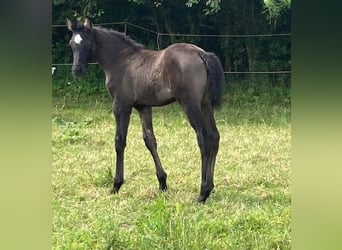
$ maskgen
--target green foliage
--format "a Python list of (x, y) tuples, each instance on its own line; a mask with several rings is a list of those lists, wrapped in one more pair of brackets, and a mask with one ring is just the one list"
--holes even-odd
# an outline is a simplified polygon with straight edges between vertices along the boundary
[(62, 128), (59, 135), (57, 136), (57, 140), (53, 141), (55, 143), (66, 143), (64, 142), (71, 143), (75, 143), (79, 141), (85, 140), (87, 138), (87, 134), (79, 132), (82, 131), (81, 128), (85, 127), (91, 124), (92, 120), (93, 119), (89, 118), (79, 123), (74, 122), (66, 121), (59, 117), (54, 117), (52, 120), (53, 123)]
[[(208, 8), (203, 9), (203, 11), (205, 14), (206, 15), (210, 14), (214, 14), (220, 11), (220, 6), (221, 0), (207, 0), (205, 3), (205, 4)], [(192, 7), (195, 4), (197, 4), (201, 1), (199, 0), (189, 0), (184, 4), (188, 7)]]
[(231, 94), (231, 100), (232, 105), (244, 105), (251, 106), (260, 105), (271, 106), (275, 105), (284, 106), (290, 106), (291, 97), (290, 94), (290, 90), (286, 82), (282, 82), (278, 80), (275, 85), (273, 85), (269, 75), (256, 75), (242, 78), (241, 76), (233, 76), (229, 78), (230, 82), (228, 86), (229, 86), (227, 91)]
[(206, 2), (206, 6), (210, 8), (208, 10), (207, 8), (203, 10), (207, 16), (209, 14), (214, 14), (218, 12), (219, 10), (220, 12), (220, 6), (221, 0), (207, 0)]
[(269, 21), (275, 23), (282, 13), (287, 10), (290, 9), (291, 5), (291, 0), (263, 0), (264, 6), (265, 6), (265, 10), (267, 14)]
[[(205, 14), (205, 15), (217, 13), (220, 9), (220, 6), (221, 0), (207, 0), (201, 2), (205, 2), (205, 5), (209, 8), (204, 8), (203, 11)], [(128, 2), (131, 2), (140, 5), (146, 4), (157, 7), (157, 8), (163, 5), (165, 5), (169, 4), (162, 0), (155, 1), (141, 0), (128, 0)], [(179, 2), (178, 5), (180, 4), (184, 4), (186, 6), (190, 8), (200, 3), (201, 1), (199, 0), (187, 0), (182, 3), (183, 2)]]
[(127, 1), (132, 2), (138, 4), (145, 4), (146, 2), (146, 0), (129, 0)]
[(57, 21), (62, 18), (65, 20), (66, 17), (71, 18), (73, 18), (77, 20), (80, 20), (85, 17), (89, 17), (94, 19), (100, 17), (104, 14), (104, 10), (100, 7), (102, 3), (96, 0), (78, 1), (53, 0), (53, 2), (52, 0), (54, 10), (56, 10), (60, 15), (62, 10), (64, 13), (58, 17), (54, 14), (58, 14), (57, 13), (53, 13), (54, 19), (53, 17), (53, 19)]
[(63, 96), (64, 98), (77, 101), (77, 100), (86, 98), (94, 95), (107, 97), (108, 93), (105, 87), (105, 83), (104, 74), (101, 68), (97, 65), (88, 65), (88, 69), (85, 74), (82, 78), (75, 78), (71, 73), (71, 66), (67, 66), (59, 67), (57, 69), (52, 77), (52, 92), (53, 96)]

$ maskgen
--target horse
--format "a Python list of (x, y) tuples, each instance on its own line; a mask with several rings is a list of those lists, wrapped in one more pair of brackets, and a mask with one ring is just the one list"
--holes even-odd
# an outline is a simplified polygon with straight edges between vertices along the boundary
[(196, 134), (201, 156), (201, 182), (198, 202), (204, 203), (207, 199), (214, 187), (213, 177), (216, 159), (219, 148), (220, 135), (214, 119), (213, 107), (220, 105), (224, 82), (224, 75), (222, 66), (217, 56), (213, 53), (205, 51), (196, 45), (185, 43), (175, 43), (160, 51), (150, 50), (131, 39), (123, 33), (94, 25), (88, 18), (83, 22), (77, 22), (66, 19), (67, 29), (73, 33), (69, 44), (72, 48), (73, 56), (72, 74), (77, 78), (85, 72), (87, 64), (92, 61), (97, 62), (105, 73), (105, 81), (108, 91), (113, 99), (113, 111), (116, 124), (115, 138), (116, 164), (115, 175), (110, 193), (118, 193), (124, 181), (124, 152), (126, 145), (126, 137), (132, 109), (136, 109), (140, 117), (145, 145), (150, 152), (154, 161), (157, 178), (159, 182), (159, 190), (167, 191), (167, 175), (162, 166), (157, 150), (157, 145), (152, 123), (152, 107), (166, 105), (176, 101), (180, 104)]

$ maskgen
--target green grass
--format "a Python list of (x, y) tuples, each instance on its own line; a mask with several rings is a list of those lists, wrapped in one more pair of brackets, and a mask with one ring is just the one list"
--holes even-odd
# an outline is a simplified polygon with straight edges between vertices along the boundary
[(114, 170), (115, 158), (113, 143), (114, 135), (114, 121), (111, 111), (110, 99), (91, 97), (78, 99), (55, 97), (53, 101), (52, 119), (53, 189), (53, 228), (52, 237), (53, 249), (228, 249), (290, 249), (290, 219), (291, 215), (290, 166), (291, 134), (289, 105), (241, 104), (232, 101), (233, 97), (225, 96), (223, 105), (216, 113), (217, 124), (221, 135), (220, 147), (215, 173), (215, 190), (204, 205), (196, 203), (199, 194), (200, 178), (200, 157), (195, 134), (177, 104), (154, 109), (154, 128), (158, 143), (158, 150), (164, 167), (168, 175), (168, 191), (164, 193), (159, 191), (152, 158), (144, 145), (139, 117), (135, 111), (132, 113), (125, 155), (125, 182), (118, 195), (109, 195)]

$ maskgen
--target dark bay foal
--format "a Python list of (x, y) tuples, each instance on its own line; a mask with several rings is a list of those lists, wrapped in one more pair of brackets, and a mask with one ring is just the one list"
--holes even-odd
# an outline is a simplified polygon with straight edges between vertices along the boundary
[(124, 152), (126, 145), (126, 138), (132, 107), (139, 112), (143, 130), (143, 136), (146, 146), (150, 151), (154, 161), (160, 189), (164, 191), (168, 188), (166, 183), (167, 175), (162, 166), (157, 150), (157, 146), (152, 124), (152, 106), (161, 106), (176, 101), (182, 106), (192, 127), (196, 130), (197, 139), (201, 154), (201, 163), (202, 167), (200, 195), (197, 201), (205, 202), (214, 187), (213, 177), (216, 158), (219, 147), (219, 133), (216, 126), (212, 107), (220, 104), (224, 79), (223, 69), (219, 60), (213, 53), (209, 53), (192, 44), (180, 43), (174, 44), (161, 51), (155, 51), (146, 49), (123, 34), (115, 31), (99, 27), (93, 27), (91, 21), (87, 19), (82, 23), (78, 22), (72, 22), (67, 19), (68, 29), (73, 33), (70, 43), (73, 53), (73, 62), (72, 71), (75, 76), (80, 76), (85, 70), (88, 62), (95, 61), (101, 66), (105, 73), (107, 89), (113, 98), (113, 108), (116, 124), (115, 144), (116, 156), (116, 169), (112, 192), (117, 193), (124, 181)]

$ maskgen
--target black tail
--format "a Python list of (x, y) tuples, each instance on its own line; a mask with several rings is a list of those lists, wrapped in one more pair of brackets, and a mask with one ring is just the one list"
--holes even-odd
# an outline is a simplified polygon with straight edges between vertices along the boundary
[(208, 79), (210, 87), (211, 97), (211, 102), (214, 107), (216, 106), (220, 106), (222, 97), (224, 83), (225, 83), (224, 73), (223, 68), (219, 59), (214, 53), (205, 52), (203, 53), (199, 53), (200, 56), (204, 62), (207, 69), (208, 75)]

